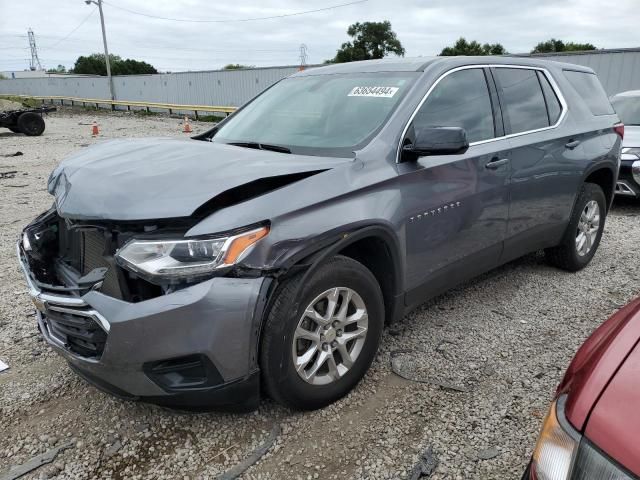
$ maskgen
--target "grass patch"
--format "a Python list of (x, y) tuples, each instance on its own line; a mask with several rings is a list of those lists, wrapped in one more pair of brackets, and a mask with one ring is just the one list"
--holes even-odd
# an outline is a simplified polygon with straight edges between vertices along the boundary
[(160, 112), (147, 111), (147, 110), (140, 109), (138, 110), (131, 110), (135, 115), (140, 116), (146, 117), (147, 116), (156, 116), (160, 114)]
[(8, 95), (4, 95), (0, 97), (0, 98), (21, 104), (22, 105), (27, 108), (36, 108), (42, 106), (42, 101), (34, 98), (28, 97), (23, 97)]
[(217, 123), (223, 120), (224, 120), (225, 116), (211, 115), (198, 115), (197, 121), (208, 122), (210, 122)]

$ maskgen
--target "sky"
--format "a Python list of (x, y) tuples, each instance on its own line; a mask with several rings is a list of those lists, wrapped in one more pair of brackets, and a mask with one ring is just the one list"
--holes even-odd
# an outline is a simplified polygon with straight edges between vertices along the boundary
[[(342, 43), (349, 40), (345, 30), (354, 22), (389, 20), (406, 51), (406, 56), (428, 56), (437, 54), (461, 36), (484, 43), (502, 43), (510, 53), (527, 53), (539, 42), (553, 37), (567, 41), (594, 43), (598, 48), (640, 47), (638, 0), (618, 0), (610, 5), (600, 0), (482, 0), (304, 0), (104, 0), (103, 6), (110, 54), (147, 61), (161, 71), (178, 71), (218, 69), (231, 62), (254, 66), (293, 65), (300, 64), (300, 44), (307, 46), (307, 64), (316, 64), (333, 57)], [(99, 14), (95, 5), (86, 5), (83, 0), (0, 0), (0, 71), (27, 69), (29, 56), (27, 29), (32, 28), (35, 34), (40, 60), (45, 69), (61, 64), (70, 69), (78, 56), (103, 52)], [(149, 15), (190, 21), (163, 20), (144, 15)], [(301, 12), (319, 9), (325, 10), (308, 13)], [(290, 15), (278, 18), (263, 18)]]

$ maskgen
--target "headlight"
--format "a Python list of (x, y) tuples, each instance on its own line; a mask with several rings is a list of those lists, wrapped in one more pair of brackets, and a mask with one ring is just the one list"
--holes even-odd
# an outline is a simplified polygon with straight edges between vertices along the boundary
[(564, 403), (567, 396), (563, 396), (553, 402), (545, 419), (533, 456), (532, 469), (537, 480), (568, 480), (570, 477), (573, 459), (580, 441), (580, 436), (568, 423), (564, 416)]
[(177, 280), (187, 277), (191, 278), (205, 276), (217, 269), (235, 264), (262, 238), (266, 236), (269, 231), (268, 227), (263, 227), (232, 236), (216, 238), (201, 238), (174, 240), (132, 240), (116, 253), (117, 262), (122, 266), (152, 280)]
[(625, 147), (621, 149), (621, 160), (630, 161), (636, 161), (640, 159), (640, 148), (632, 147)]
[(531, 467), (532, 473), (531, 478), (538, 480), (631, 480), (635, 478), (627, 473), (586, 438), (582, 436), (570, 425), (565, 416), (565, 404), (567, 396), (563, 395), (553, 402), (545, 419), (542, 430), (534, 451)]
[(630, 154), (635, 155), (638, 157), (640, 157), (640, 148), (634, 147), (624, 147), (621, 149), (621, 153), (624, 154)]

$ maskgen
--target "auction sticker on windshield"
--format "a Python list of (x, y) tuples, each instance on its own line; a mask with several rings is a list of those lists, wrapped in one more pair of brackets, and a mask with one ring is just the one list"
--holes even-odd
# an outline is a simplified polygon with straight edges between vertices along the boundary
[(392, 98), (398, 90), (398, 87), (367, 86), (357, 86), (359, 87), (354, 87), (348, 95), (349, 96), (373, 97)]

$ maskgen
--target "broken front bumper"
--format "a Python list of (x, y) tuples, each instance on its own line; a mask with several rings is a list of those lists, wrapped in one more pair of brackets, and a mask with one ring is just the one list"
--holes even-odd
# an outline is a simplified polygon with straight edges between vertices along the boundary
[(24, 253), (19, 244), (18, 257), (27, 281), (30, 295), (37, 309), (39, 329), (48, 343), (61, 354), (80, 375), (98, 387), (118, 396), (149, 401), (179, 407), (204, 407), (235, 406), (246, 409), (257, 407), (259, 400), (259, 384), (257, 360), (257, 344), (261, 320), (270, 278), (213, 278), (169, 294), (136, 303), (125, 302), (95, 291), (79, 295), (63, 294), (41, 288), (30, 272)]

